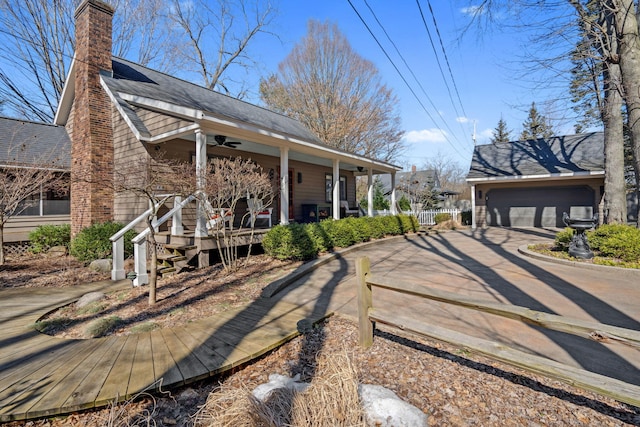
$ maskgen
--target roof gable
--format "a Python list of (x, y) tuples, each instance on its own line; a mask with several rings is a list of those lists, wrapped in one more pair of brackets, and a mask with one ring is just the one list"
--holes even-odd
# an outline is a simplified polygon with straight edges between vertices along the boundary
[(604, 171), (604, 137), (602, 132), (554, 137), (547, 139), (542, 139), (489, 144), (476, 146), (471, 163), (467, 180), (496, 179), (500, 178), (538, 176), (568, 174), (568, 175), (598, 172)]
[(32, 165), (38, 163), (56, 163), (62, 168), (68, 169), (70, 165), (70, 140), (64, 127), (48, 124), (0, 117), (0, 165), (15, 164)]

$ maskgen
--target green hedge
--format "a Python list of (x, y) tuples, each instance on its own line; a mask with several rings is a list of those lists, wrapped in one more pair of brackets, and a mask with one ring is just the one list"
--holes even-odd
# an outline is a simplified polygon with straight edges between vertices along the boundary
[[(122, 224), (114, 222), (106, 222), (94, 224), (81, 230), (75, 238), (71, 241), (70, 254), (81, 261), (89, 262), (97, 259), (112, 258), (112, 242), (108, 239), (123, 228)], [(138, 234), (133, 230), (129, 230), (124, 237), (125, 244), (124, 249), (125, 257), (130, 257), (133, 253), (133, 246), (131, 239)]]
[(420, 228), (416, 217), (404, 215), (396, 216), (363, 217), (355, 218), (351, 217), (339, 220), (326, 220), (319, 223), (302, 224), (294, 223), (285, 226), (279, 225), (272, 228), (264, 237), (262, 244), (265, 253), (275, 258), (282, 259), (305, 260), (317, 257), (318, 253), (328, 251), (336, 247), (345, 247), (390, 235), (397, 235), (409, 232), (415, 232)]
[(438, 213), (437, 215), (436, 213), (434, 220), (436, 224), (439, 224), (443, 222), (448, 221), (452, 219), (451, 214), (447, 213)]
[(615, 258), (628, 262), (635, 262), (640, 261), (640, 229), (631, 226), (619, 224), (607, 224), (599, 227), (595, 230), (587, 233), (588, 240), (591, 248), (601, 256)]
[[(640, 229), (631, 226), (619, 224), (605, 224), (592, 231), (587, 231), (587, 238), (590, 246), (597, 256), (608, 258), (613, 258), (632, 263), (640, 261)], [(555, 237), (555, 244), (558, 249), (567, 251), (573, 235), (573, 230), (567, 227), (562, 231), (558, 232)]]
[(29, 233), (29, 238), (31, 245), (31, 251), (34, 253), (40, 253), (45, 251), (54, 246), (62, 246), (69, 247), (71, 238), (70, 239), (71, 229), (69, 224), (57, 225), (45, 224), (37, 227)]

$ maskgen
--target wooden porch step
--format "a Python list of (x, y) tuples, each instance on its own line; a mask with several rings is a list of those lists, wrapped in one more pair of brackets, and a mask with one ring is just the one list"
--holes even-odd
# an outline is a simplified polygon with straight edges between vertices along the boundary
[(175, 273), (177, 269), (176, 267), (161, 267), (163, 268), (158, 268), (157, 273), (162, 276), (163, 276), (167, 275), (171, 273)]
[(172, 262), (181, 261), (187, 259), (187, 257), (182, 255), (176, 255), (172, 253), (158, 253), (157, 256), (158, 261), (163, 261)]
[(198, 249), (196, 245), (179, 245), (171, 244), (167, 244), (163, 246), (166, 248), (164, 249), (171, 250), (180, 250), (185, 251), (194, 249)]

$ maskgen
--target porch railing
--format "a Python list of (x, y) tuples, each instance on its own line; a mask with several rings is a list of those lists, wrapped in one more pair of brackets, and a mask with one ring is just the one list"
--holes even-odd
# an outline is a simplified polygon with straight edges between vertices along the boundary
[[(111, 237), (113, 252), (112, 280), (121, 280), (125, 278), (124, 261), (124, 236), (126, 232), (133, 229), (166, 202), (166, 199), (144, 212)], [(148, 283), (147, 264), (147, 236), (150, 230), (147, 228), (132, 239), (134, 246), (134, 268), (136, 276), (133, 282), (133, 286), (139, 286)], [(173, 195), (174, 203), (174, 207), (159, 219), (154, 220), (152, 224), (156, 229), (170, 218), (172, 218), (172, 226), (171, 231), (172, 235), (182, 234), (182, 208), (196, 198), (192, 195), (182, 201), (180, 196)]]

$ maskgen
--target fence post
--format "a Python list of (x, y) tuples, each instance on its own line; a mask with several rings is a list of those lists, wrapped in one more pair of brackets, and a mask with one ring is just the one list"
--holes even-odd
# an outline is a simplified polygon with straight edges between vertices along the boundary
[(368, 257), (360, 257), (356, 259), (356, 275), (358, 282), (358, 307), (359, 329), (359, 344), (364, 348), (369, 348), (373, 343), (373, 322), (369, 320), (368, 314), (372, 306), (372, 289), (367, 283), (367, 279), (370, 275), (370, 261)]

